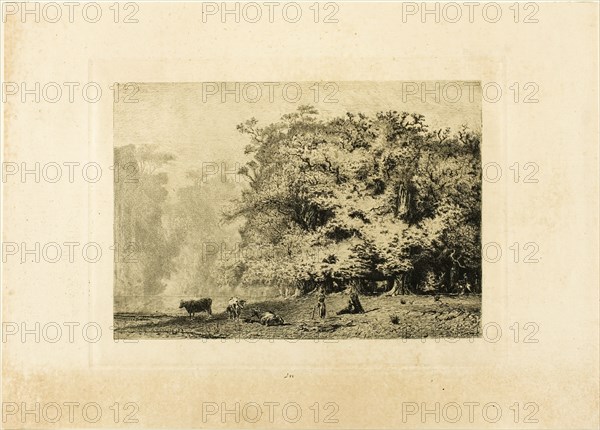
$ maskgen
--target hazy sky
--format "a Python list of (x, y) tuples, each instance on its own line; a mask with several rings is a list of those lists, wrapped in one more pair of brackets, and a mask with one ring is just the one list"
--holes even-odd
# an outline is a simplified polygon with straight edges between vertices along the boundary
[(244, 163), (243, 149), (249, 138), (238, 133), (235, 126), (254, 116), (263, 125), (276, 121), (284, 114), (292, 112), (301, 104), (313, 104), (324, 117), (342, 116), (348, 111), (369, 114), (390, 110), (414, 112), (423, 114), (431, 129), (450, 127), (454, 130), (466, 123), (475, 130), (481, 130), (481, 92), (479, 83), (454, 81), (426, 82), (410, 82), (340, 82), (333, 84), (311, 82), (270, 84), (266, 83), (139, 83), (139, 91), (130, 99), (137, 99), (138, 103), (114, 103), (114, 146), (133, 144), (158, 144), (162, 150), (173, 153), (177, 158), (168, 168), (172, 188), (184, 184), (186, 171), (201, 167), (203, 162), (227, 162), (227, 169), (233, 169), (236, 163)]

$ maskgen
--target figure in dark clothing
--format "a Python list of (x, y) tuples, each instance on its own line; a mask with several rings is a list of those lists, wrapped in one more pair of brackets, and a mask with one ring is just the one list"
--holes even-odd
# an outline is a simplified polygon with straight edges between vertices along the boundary
[(322, 319), (326, 317), (325, 292), (321, 289), (318, 296), (318, 300), (317, 303), (313, 309), (312, 319), (313, 318), (314, 320), (315, 312), (316, 312), (318, 316)]
[(354, 313), (365, 313), (365, 312), (360, 302), (358, 294), (356, 291), (352, 291), (351, 295), (350, 296), (350, 301), (352, 304), (355, 311)]
[(360, 302), (357, 291), (351, 291), (347, 307), (337, 312), (337, 315), (346, 314), (352, 314), (365, 313), (365, 312)]

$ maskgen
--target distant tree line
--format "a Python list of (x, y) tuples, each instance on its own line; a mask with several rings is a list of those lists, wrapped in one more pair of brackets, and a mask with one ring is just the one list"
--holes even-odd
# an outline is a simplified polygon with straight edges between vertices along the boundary
[(119, 303), (130, 304), (138, 298), (142, 305), (146, 297), (148, 305), (157, 304), (156, 298), (165, 293), (169, 281), (176, 286), (169, 294), (194, 297), (208, 294), (207, 290), (216, 288), (217, 282), (213, 268), (221, 255), (213, 250), (221, 244), (230, 245), (238, 241), (237, 225), (222, 225), (220, 207), (222, 202), (228, 202), (239, 194), (239, 184), (203, 177), (200, 169), (193, 169), (185, 172), (186, 184), (177, 186), (170, 182), (168, 165), (176, 159), (172, 154), (160, 151), (157, 145), (140, 144), (116, 147), (114, 151), (115, 180), (114, 184), (115, 202), (114, 212), (115, 270), (115, 296), (124, 297)]

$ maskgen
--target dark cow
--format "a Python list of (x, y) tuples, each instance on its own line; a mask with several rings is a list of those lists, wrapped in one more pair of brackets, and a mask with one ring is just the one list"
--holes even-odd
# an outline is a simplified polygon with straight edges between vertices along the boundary
[(262, 325), (269, 326), (277, 326), (285, 324), (283, 318), (269, 311), (265, 312), (261, 312), (257, 309), (252, 309), (253, 315), (257, 317)]
[(212, 308), (211, 310), (212, 302), (212, 298), (204, 298), (197, 300), (181, 301), (179, 308), (185, 308), (189, 314), (191, 319), (195, 313), (200, 312), (207, 312), (209, 316), (212, 315)]

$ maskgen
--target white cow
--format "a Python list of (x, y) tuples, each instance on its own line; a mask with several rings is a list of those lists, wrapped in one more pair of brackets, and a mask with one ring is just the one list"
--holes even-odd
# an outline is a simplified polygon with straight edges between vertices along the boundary
[(242, 300), (237, 297), (232, 297), (228, 303), (227, 310), (229, 319), (239, 320), (241, 314), (241, 310), (244, 308), (246, 301)]

